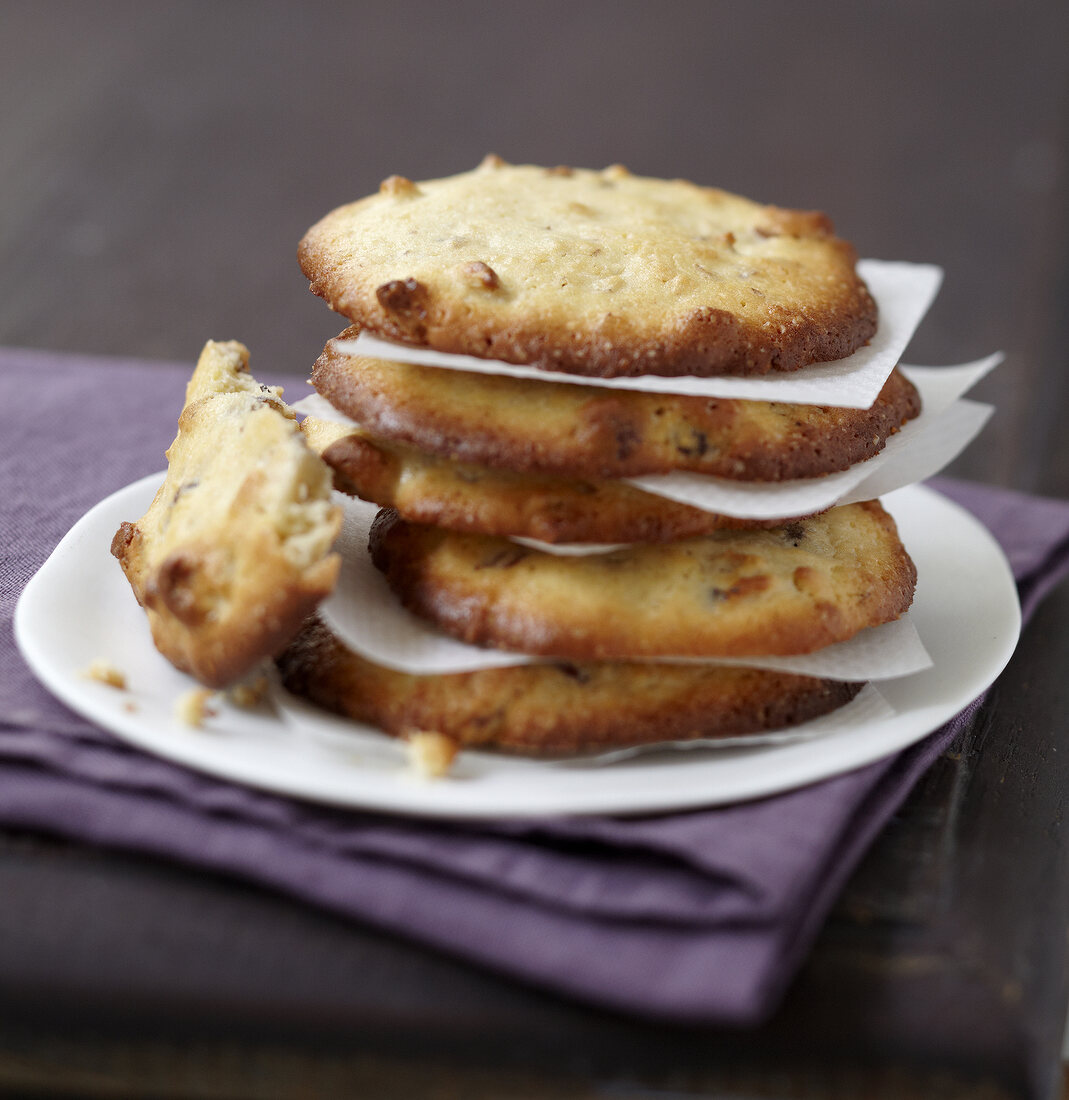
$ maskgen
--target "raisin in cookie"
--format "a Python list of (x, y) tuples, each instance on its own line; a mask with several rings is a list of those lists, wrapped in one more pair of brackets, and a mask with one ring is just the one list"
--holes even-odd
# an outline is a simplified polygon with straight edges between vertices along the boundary
[(340, 715), (377, 725), (396, 737), (432, 730), (468, 747), (491, 747), (532, 755), (580, 753), (669, 741), (733, 737), (791, 727), (843, 706), (862, 685), (748, 668), (629, 663), (547, 663), (442, 675), (412, 675), (380, 666), (353, 653), (318, 620), (312, 620), (277, 661), (286, 689)]
[(299, 261), (314, 291), (335, 310), (376, 334), (402, 343), (591, 376), (765, 374), (849, 356), (876, 332), (876, 304), (855, 270), (856, 254), (822, 214), (777, 208), (688, 182), (637, 177), (618, 166), (601, 171), (509, 165), (492, 156), (474, 171), (417, 184), (396, 175), (383, 182), (378, 193), (335, 210), (308, 231), (299, 247)]
[(862, 629), (895, 619), (911, 605), (916, 570), (898, 537), (894, 521), (876, 501), (833, 508), (826, 513), (768, 530), (725, 531), (667, 544), (640, 544), (598, 555), (561, 557), (507, 541), (407, 523), (388, 510), (378, 514), (369, 539), (373, 560), (405, 607), (466, 642), (573, 660), (622, 660), (661, 657), (736, 657), (804, 654), (849, 638)]
[[(818, 476), (845, 469), (880, 452), (889, 436), (921, 411), (917, 389), (897, 370), (891, 374), (874, 404), (865, 410), (639, 392), (449, 370), (348, 355), (330, 341), (316, 363), (311, 382), (331, 404), (373, 434), (455, 460), (517, 471), (551, 473), (574, 478), (618, 478), (686, 471), (745, 481), (775, 481)], [(352, 338), (358, 330), (350, 328), (336, 339)]]
[(207, 343), (190, 382), (176, 437), (168, 451), (168, 475), (145, 515), (136, 523), (123, 523), (111, 546), (147, 615), (156, 646), (174, 665), (211, 687), (223, 687), (244, 675), (253, 665), (283, 648), (335, 582), (340, 559), (329, 551), (341, 525), (340, 509), (331, 502), (331, 472), (307, 445), (289, 408), (281, 401), (280, 390), (261, 386), (247, 373), (248, 352), (240, 343)]

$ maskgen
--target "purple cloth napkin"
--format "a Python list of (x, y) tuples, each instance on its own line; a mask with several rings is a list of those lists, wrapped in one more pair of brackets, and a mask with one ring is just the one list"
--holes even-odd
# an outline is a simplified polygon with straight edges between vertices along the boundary
[[(71, 713), (37, 684), (15, 649), (10, 621), (19, 591), (69, 527), (98, 499), (163, 465), (190, 368), (35, 352), (0, 351), (0, 475), (4, 487), (0, 519), (0, 824), (43, 830), (72, 839), (146, 853), (242, 877), (347, 916), (374, 924), (531, 983), (599, 1006), (665, 1020), (742, 1025), (757, 1023), (774, 1008), (852, 868), (920, 776), (968, 720), (968, 711), (918, 745), (893, 758), (797, 791), (737, 806), (628, 820), (598, 818), (444, 824), (317, 807), (222, 782), (144, 755)], [(945, 481), (939, 487), (985, 520), (1003, 543), (1018, 577), (1027, 612), (1069, 568), (1069, 504)]]

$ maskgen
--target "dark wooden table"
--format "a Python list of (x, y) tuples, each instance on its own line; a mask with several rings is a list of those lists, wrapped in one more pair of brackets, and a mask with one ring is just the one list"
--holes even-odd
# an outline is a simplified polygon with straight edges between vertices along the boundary
[[(1000, 408), (986, 434), (950, 472), (1035, 492), (1069, 497), (1069, 355), (1069, 10), (1063, 3), (802, 4), (614, 3), (331, 5), (324, 3), (6, 3), (0, 13), (0, 344), (191, 360), (206, 337), (243, 339), (262, 375), (303, 370), (340, 325), (307, 293), (293, 258), (298, 237), (321, 214), (396, 172), (419, 178), (463, 170), (491, 149), (512, 160), (597, 166), (619, 161), (642, 173), (692, 178), (786, 205), (823, 208), (864, 255), (936, 261), (947, 269), (946, 286), (909, 352), (913, 363), (960, 362), (1003, 347), (1008, 360), (975, 394)], [(1063, 816), (1069, 781), (1069, 592), (1064, 585), (1040, 612), (978, 721), (928, 775), (855, 875), (778, 1016), (756, 1033), (659, 1029), (579, 1008), (237, 883), (25, 834), (0, 836), (0, 1089), (12, 1094), (88, 1096), (769, 1097), (1054, 1097), (1068, 984), (1069, 872)]]

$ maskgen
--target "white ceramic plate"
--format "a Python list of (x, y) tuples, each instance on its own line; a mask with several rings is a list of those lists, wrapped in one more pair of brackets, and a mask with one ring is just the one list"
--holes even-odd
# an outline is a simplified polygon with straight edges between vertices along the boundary
[[(72, 709), (141, 748), (196, 769), (264, 789), (321, 802), (396, 813), (461, 818), (603, 813), (634, 814), (721, 804), (772, 794), (852, 769), (904, 748), (938, 727), (983, 691), (1006, 665), (1020, 633), (1020, 614), (1014, 582), (1005, 558), (989, 533), (968, 513), (932, 491), (915, 485), (884, 499), (920, 572), (912, 616), (935, 662), (932, 669), (880, 684), (880, 693), (894, 710), (860, 707), (857, 722), (833, 723), (823, 734), (770, 744), (651, 751), (621, 760), (531, 761), (485, 752), (464, 752), (448, 778), (429, 782), (415, 777), (406, 765), (402, 746), (370, 728), (328, 717), (303, 729), (269, 706), (251, 712), (223, 704), (202, 729), (192, 729), (173, 717), (176, 699), (196, 685), (161, 658), (152, 645), (145, 619), (108, 547), (119, 522), (141, 516), (163, 476), (155, 474), (108, 497), (74, 526), (23, 592), (15, 616), (16, 638), (26, 659), (42, 682)], [(82, 671), (100, 657), (125, 672), (129, 690), (122, 692), (85, 678)]]

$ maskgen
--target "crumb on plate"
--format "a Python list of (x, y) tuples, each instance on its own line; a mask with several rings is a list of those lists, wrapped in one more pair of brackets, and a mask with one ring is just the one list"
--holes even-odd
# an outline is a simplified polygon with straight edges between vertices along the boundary
[(84, 672), (84, 677), (121, 690), (126, 690), (126, 675), (103, 659), (98, 658), (93, 660)]
[(459, 747), (457, 742), (441, 733), (430, 731), (413, 730), (406, 735), (408, 762), (416, 773), (427, 779), (439, 778), (447, 774), (456, 755)]
[(247, 682), (235, 685), (228, 691), (227, 696), (232, 703), (243, 708), (252, 708), (258, 705), (264, 698), (268, 689), (268, 682), (266, 676), (261, 675)]
[(197, 688), (184, 693), (178, 700), (175, 707), (175, 716), (183, 723), (194, 728), (201, 727), (205, 718), (216, 713), (207, 706), (208, 701), (215, 693), (208, 688)]

